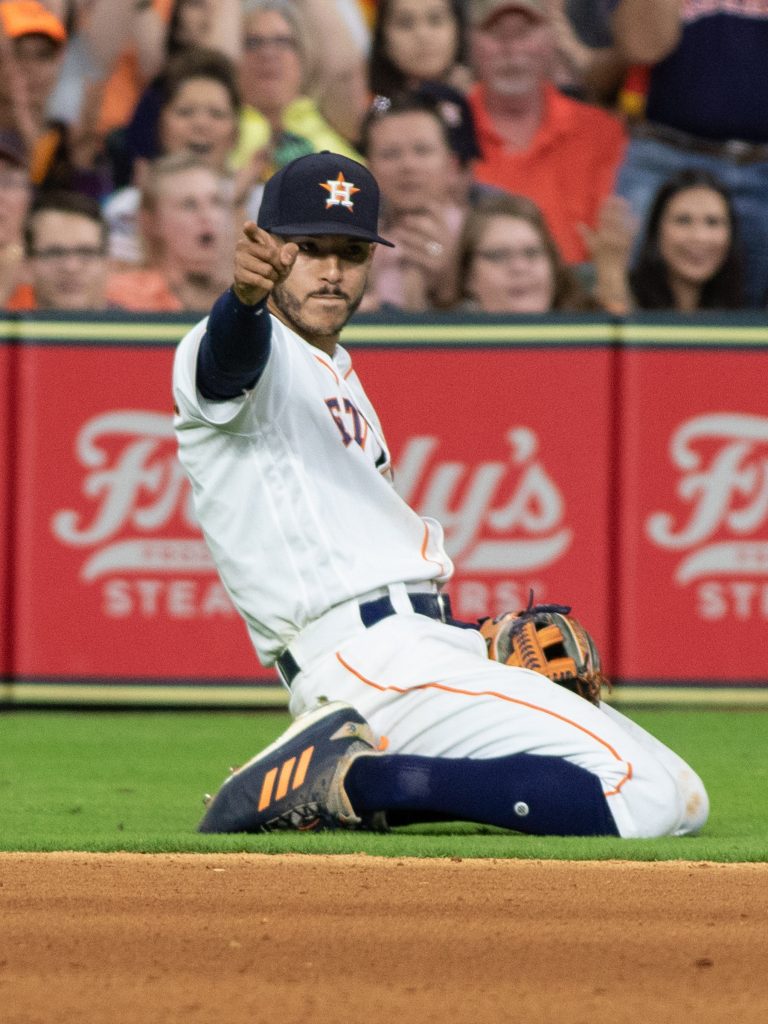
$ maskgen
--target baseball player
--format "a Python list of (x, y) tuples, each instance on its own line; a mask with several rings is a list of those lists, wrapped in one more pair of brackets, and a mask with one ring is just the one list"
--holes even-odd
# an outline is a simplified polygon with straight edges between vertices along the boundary
[(599, 682), (599, 659), (589, 636), (561, 607), (537, 608), (471, 626), (453, 621), (444, 587), (453, 570), (438, 522), (420, 517), (398, 495), (392, 484), (390, 451), (379, 420), (338, 338), (360, 301), (375, 245), (391, 245), (378, 234), (379, 191), (365, 166), (325, 151), (292, 161), (267, 181), (257, 223), (245, 222), (235, 249), (233, 285), (180, 343), (174, 363), (175, 429), (201, 527), (227, 590), (243, 617), (262, 664), (275, 665), (289, 693), (293, 723), (280, 738), (225, 780), (198, 827), (206, 832), (260, 832), (278, 828), (375, 827), (422, 820), (467, 820), (535, 834), (649, 836), (695, 832), (707, 819), (708, 799), (701, 781), (682, 759), (614, 709), (552, 681)]

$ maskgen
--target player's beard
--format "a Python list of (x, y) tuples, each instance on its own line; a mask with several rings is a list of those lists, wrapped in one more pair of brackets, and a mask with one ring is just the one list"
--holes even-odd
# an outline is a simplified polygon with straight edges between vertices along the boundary
[(347, 293), (330, 289), (319, 290), (311, 295), (323, 294), (336, 295), (344, 299), (344, 305), (339, 304), (338, 312), (330, 308), (323, 314), (319, 313), (314, 315), (307, 312), (307, 304), (309, 296), (302, 300), (296, 297), (284, 283), (275, 285), (271, 296), (272, 302), (279, 312), (280, 318), (303, 338), (311, 343), (335, 338), (346, 324), (359, 306), (365, 289), (361, 286), (359, 295), (352, 297)]

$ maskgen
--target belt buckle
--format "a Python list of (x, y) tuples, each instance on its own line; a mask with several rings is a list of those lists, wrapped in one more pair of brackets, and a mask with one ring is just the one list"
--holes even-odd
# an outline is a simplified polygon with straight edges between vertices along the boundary
[(435, 595), (440, 615), (440, 621), (447, 624), (448, 618), (448, 604), (445, 595), (441, 592), (439, 592)]

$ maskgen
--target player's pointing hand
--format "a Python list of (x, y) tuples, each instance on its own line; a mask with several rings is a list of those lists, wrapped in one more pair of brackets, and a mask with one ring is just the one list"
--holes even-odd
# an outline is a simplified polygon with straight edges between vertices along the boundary
[(235, 248), (234, 271), (234, 291), (242, 303), (254, 305), (270, 294), (275, 284), (283, 280), (289, 274), (298, 253), (298, 246), (292, 242), (283, 242), (275, 236), (260, 227), (253, 221), (249, 221), (244, 224)]

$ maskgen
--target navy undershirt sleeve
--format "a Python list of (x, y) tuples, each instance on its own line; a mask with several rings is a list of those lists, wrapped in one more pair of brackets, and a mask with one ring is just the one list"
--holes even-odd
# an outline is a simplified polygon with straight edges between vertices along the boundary
[(205, 333), (198, 352), (196, 375), (197, 388), (206, 400), (223, 401), (237, 397), (256, 384), (267, 363), (271, 348), (271, 324), (265, 300), (255, 305), (241, 303), (231, 288), (220, 296), (212, 308)]

